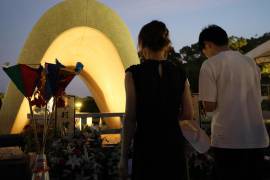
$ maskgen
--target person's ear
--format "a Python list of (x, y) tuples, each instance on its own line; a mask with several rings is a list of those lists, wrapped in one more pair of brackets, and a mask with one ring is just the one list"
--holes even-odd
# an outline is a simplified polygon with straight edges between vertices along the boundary
[(141, 48), (141, 51), (144, 58), (147, 58), (148, 56), (148, 48)]
[(204, 49), (208, 49), (212, 47), (212, 43), (209, 41), (204, 41)]

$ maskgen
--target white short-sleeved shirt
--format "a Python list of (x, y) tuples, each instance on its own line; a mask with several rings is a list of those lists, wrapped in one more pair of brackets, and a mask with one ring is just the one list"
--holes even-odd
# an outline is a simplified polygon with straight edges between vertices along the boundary
[(237, 149), (242, 148), (263, 148), (269, 146), (269, 139), (263, 119), (261, 107), (260, 72), (254, 60), (241, 54), (237, 51), (227, 50), (229, 51), (224, 51), (210, 58), (203, 63), (200, 71), (199, 84), (199, 99), (202, 101), (215, 102), (217, 103), (217, 107), (213, 114), (211, 128), (212, 128), (211, 139), (211, 143), (213, 147), (226, 148), (233, 148)]

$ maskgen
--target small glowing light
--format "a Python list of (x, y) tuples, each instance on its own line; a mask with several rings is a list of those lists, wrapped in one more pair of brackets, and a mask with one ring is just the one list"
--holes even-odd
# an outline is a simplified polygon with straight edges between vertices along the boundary
[(92, 117), (87, 117), (87, 123), (86, 121), (87, 125), (87, 126), (91, 127), (92, 125)]
[(81, 124), (81, 118), (75, 118), (75, 128), (79, 129), (80, 131), (82, 129)]
[(51, 98), (48, 103), (47, 106), (47, 108), (51, 113), (53, 109), (53, 103), (54, 99), (52, 98)]
[(76, 108), (79, 109), (82, 107), (82, 103), (80, 102), (76, 102), (75, 105)]

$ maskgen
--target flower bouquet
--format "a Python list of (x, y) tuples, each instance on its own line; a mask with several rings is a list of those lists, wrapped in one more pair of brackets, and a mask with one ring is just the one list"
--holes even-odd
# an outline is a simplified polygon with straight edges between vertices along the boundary
[[(13, 66), (7, 67), (2, 68), (10, 78), (21, 93), (25, 96), (28, 101), (29, 106), (30, 110), (31, 121), (33, 130), (35, 150), (37, 154), (34, 166), (32, 179), (49, 179), (48, 170), (45, 152), (46, 142), (48, 129), (51, 122), (53, 116), (53, 112), (57, 109), (57, 101), (64, 93), (66, 87), (77, 74), (81, 72), (83, 65), (78, 62), (75, 68), (67, 68), (63, 65), (56, 59), (56, 64), (45, 63), (45, 67), (39, 64), (18, 64)], [(43, 125), (38, 125), (37, 121), (34, 117), (33, 107), (35, 106), (44, 109), (44, 114)], [(51, 98), (53, 101), (53, 105), (51, 110), (48, 109), (48, 104)]]
[(118, 167), (120, 156), (120, 146), (118, 145), (111, 147), (104, 147), (102, 142), (106, 140), (101, 137), (101, 130), (96, 128), (87, 126), (80, 131), (76, 131), (75, 136), (53, 137), (50, 141), (47, 150), (48, 163), (51, 168), (50, 173), (51, 177), (56, 180), (60, 179), (75, 180), (115, 180), (119, 180)]

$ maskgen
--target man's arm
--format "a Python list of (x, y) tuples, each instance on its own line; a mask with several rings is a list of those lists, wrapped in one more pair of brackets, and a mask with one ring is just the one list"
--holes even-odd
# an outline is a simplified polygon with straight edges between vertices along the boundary
[(208, 64), (204, 63), (201, 68), (200, 72), (199, 81), (199, 100), (202, 101), (202, 104), (206, 112), (213, 112), (217, 107), (217, 88), (216, 79), (214, 74), (213, 71)]

